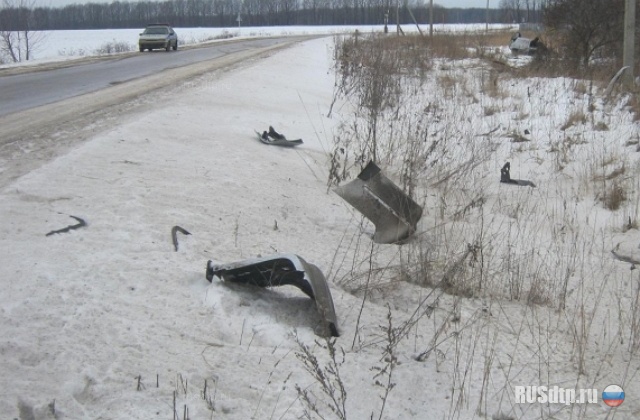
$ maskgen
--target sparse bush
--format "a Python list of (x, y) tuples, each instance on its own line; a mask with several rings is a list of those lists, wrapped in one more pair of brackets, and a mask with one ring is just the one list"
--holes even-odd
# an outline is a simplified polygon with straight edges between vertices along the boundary
[(499, 78), (500, 72), (493, 69), (491, 69), (488, 71), (483, 73), (482, 83), (483, 91), (486, 94), (491, 98), (502, 98), (505, 96), (505, 92), (501, 88)]
[(566, 121), (560, 128), (563, 131), (565, 131), (571, 127), (580, 124), (586, 124), (587, 118), (583, 111), (578, 110), (572, 112), (568, 117)]
[(604, 207), (610, 210), (615, 211), (619, 209), (624, 201), (627, 199), (627, 194), (623, 186), (618, 182), (613, 182), (608, 184), (608, 187), (598, 195), (598, 199), (603, 203)]
[(538, 277), (531, 284), (529, 291), (528, 291), (526, 300), (527, 304), (531, 305), (550, 306), (553, 301), (549, 295), (550, 289), (548, 284), (543, 279)]
[(608, 125), (604, 122), (600, 121), (594, 125), (594, 129), (597, 131), (608, 131), (609, 129)]
[(581, 96), (587, 94), (589, 90), (587, 84), (582, 80), (575, 80), (573, 90), (576, 95)]
[(238, 33), (233, 33), (229, 31), (225, 30), (223, 32), (215, 37), (215, 39), (229, 39), (235, 37), (236, 37), (240, 34)]
[(133, 45), (126, 42), (113, 40), (113, 41), (102, 44), (95, 52), (99, 55), (105, 55), (121, 53), (133, 51), (135, 49)]
[(507, 135), (507, 137), (510, 137), (512, 143), (521, 143), (528, 142), (531, 140), (516, 132), (512, 132)]
[(457, 88), (459, 81), (453, 74), (447, 74), (449, 73), (443, 75), (438, 78), (438, 82), (447, 97), (451, 97), (455, 96), (457, 92)]
[(87, 51), (81, 48), (77, 49), (73, 48), (65, 49), (67, 48), (60, 50), (58, 50), (58, 55), (63, 56), (70, 56), (68, 57), (78, 56), (83, 57), (87, 55)]
[(633, 113), (634, 118), (632, 119), (635, 121), (639, 121), (640, 119), (640, 95), (637, 93), (633, 93), (629, 95), (627, 100), (626, 105), (631, 113)]
[(227, 30), (223, 30), (220, 34), (214, 35), (204, 35), (199, 38), (197, 42), (192, 38), (188, 44), (203, 43), (210, 41), (219, 40), (230, 39), (238, 36), (238, 33), (234, 33)]
[(324, 419), (323, 413), (328, 409), (340, 420), (347, 420), (346, 408), (347, 392), (344, 382), (340, 374), (340, 366), (345, 362), (345, 352), (335, 346), (335, 339), (325, 339), (325, 343), (315, 342), (318, 346), (326, 350), (330, 358), (328, 365), (323, 365), (308, 346), (297, 339), (299, 351), (295, 355), (302, 362), (305, 369), (312, 377), (326, 399), (316, 395), (308, 388), (302, 388), (298, 385), (295, 386), (299, 396), (305, 407), (305, 418), (312, 419), (312, 413)]

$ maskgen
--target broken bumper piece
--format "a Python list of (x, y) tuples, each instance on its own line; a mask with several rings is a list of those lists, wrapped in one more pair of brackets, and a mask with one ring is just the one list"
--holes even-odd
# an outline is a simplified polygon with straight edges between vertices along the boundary
[(502, 167), (501, 172), (501, 177), (500, 182), (510, 184), (522, 186), (529, 186), (534, 188), (537, 186), (533, 182), (528, 180), (512, 179), (510, 176), (510, 162), (506, 162), (504, 166)]
[(339, 336), (336, 313), (330, 291), (322, 271), (316, 266), (307, 262), (302, 258), (294, 254), (277, 254), (268, 257), (244, 260), (227, 264), (214, 264), (210, 259), (207, 264), (206, 275), (207, 280), (211, 282), (214, 276), (229, 282), (249, 284), (265, 288), (274, 286), (291, 285), (297, 287), (314, 300), (325, 325), (324, 335)]
[(373, 239), (376, 243), (390, 244), (403, 241), (411, 236), (416, 230), (416, 226), (422, 215), (422, 208), (384, 175), (375, 163), (371, 160), (361, 172), (356, 179), (335, 189), (336, 193), (360, 212), (374, 224), (376, 229)]
[(283, 135), (275, 131), (271, 125), (268, 132), (266, 131), (261, 132), (256, 131), (258, 138), (261, 142), (266, 144), (279, 146), (286, 147), (294, 147), (298, 145), (303, 144), (303, 140), (299, 139), (289, 140)]

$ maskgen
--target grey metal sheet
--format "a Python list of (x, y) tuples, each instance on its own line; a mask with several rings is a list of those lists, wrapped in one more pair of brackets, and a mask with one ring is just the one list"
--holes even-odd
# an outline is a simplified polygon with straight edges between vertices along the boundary
[(396, 243), (404, 240), (411, 236), (416, 230), (416, 226), (422, 215), (423, 209), (381, 172), (379, 167), (372, 160), (361, 172), (356, 179), (342, 186), (337, 187), (334, 191), (371, 221), (377, 227), (373, 238), (375, 243)]

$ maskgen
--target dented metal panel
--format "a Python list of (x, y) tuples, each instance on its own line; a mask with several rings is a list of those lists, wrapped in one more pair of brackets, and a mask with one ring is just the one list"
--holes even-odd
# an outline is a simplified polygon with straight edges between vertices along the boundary
[(255, 285), (263, 288), (276, 286), (289, 285), (297, 287), (310, 297), (315, 300), (317, 308), (324, 322), (324, 335), (339, 336), (336, 313), (330, 291), (322, 271), (316, 266), (307, 262), (299, 256), (294, 254), (277, 254), (268, 257), (244, 260), (227, 264), (215, 264), (211, 261), (207, 262), (206, 278), (211, 282), (214, 276), (230, 282)]
[(509, 47), (512, 53), (517, 54), (534, 54), (540, 45), (540, 41), (539, 37), (532, 39), (527, 38), (522, 36), (519, 31), (512, 36), (509, 45)]
[(399, 242), (408, 238), (416, 231), (416, 226), (421, 217), (423, 209), (381, 172), (379, 167), (371, 160), (361, 172), (356, 179), (342, 186), (336, 187), (335, 192), (359, 211), (375, 225), (376, 231), (373, 238), (374, 242), (387, 244)]

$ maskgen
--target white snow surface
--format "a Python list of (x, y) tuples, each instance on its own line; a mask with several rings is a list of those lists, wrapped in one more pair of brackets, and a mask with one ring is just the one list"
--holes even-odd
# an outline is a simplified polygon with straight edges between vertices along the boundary
[[(255, 291), (205, 281), (206, 260), (225, 262), (283, 250), (297, 253), (326, 268), (351, 217), (339, 198), (326, 192), (323, 169), (326, 159), (323, 150), (326, 110), (333, 88), (327, 63), (327, 42), (323, 40), (292, 49), (218, 80), (185, 86), (184, 93), (100, 136), (23, 178), (2, 192), (2, 281), (6, 283), (0, 304), (4, 337), (0, 345), (3, 368), (1, 413), (15, 413), (20, 399), (36, 407), (55, 401), (56, 410), (65, 418), (163, 418), (171, 416), (172, 394), (179, 373), (189, 382), (189, 397), (196, 401), (205, 378), (215, 378), (218, 401), (231, 418), (250, 418), (254, 411), (273, 410), (282, 384), (274, 384), (258, 407), (258, 396), (271, 385), (266, 381), (276, 362), (283, 358), (282, 366), (296, 365), (290, 334), (297, 327), (302, 337), (311, 339), (317, 318), (313, 302), (300, 293), (283, 290)], [(305, 145), (293, 151), (263, 145), (256, 139), (253, 129), (265, 130), (271, 124), (279, 130), (305, 139)], [(85, 218), (88, 228), (45, 237), (45, 233), (77, 222), (68, 215)], [(179, 234), (180, 252), (174, 252), (169, 230), (178, 224), (192, 233), (191, 237)], [(204, 404), (189, 403), (190, 418), (209, 418)], [(336, 296), (336, 303), (344, 314), (351, 298)], [(293, 394), (284, 396), (277, 410), (283, 410), (291, 403)], [(136, 376), (141, 376), (146, 390), (136, 391)], [(290, 372), (281, 371), (273, 379), (283, 380)], [(289, 63), (283, 73), (281, 63)]]
[[(346, 410), (350, 419), (379, 418), (385, 382), (375, 374), (388, 363), (383, 356), (388, 313), (396, 326), (409, 318), (430, 289), (398, 281), (363, 304), (362, 293), (347, 284), (352, 249), (343, 245), (357, 237), (362, 250), (371, 249), (360, 215), (327, 188), (328, 156), (347, 104), (339, 104), (328, 117), (334, 86), (331, 37), (306, 42), (227, 73), (200, 77), (176, 90), (157, 93), (156, 105), (124, 117), (122, 123), (89, 139), (72, 151), (18, 179), (0, 192), (0, 317), (1, 339), (0, 413), (7, 419), (157, 419), (187, 418), (196, 419), (286, 419), (303, 417), (305, 408), (295, 387), (312, 391), (320, 400), (328, 399), (300, 361), (298, 340), (310, 347), (323, 367), (330, 361), (316, 333), (320, 319), (313, 302), (295, 288), (283, 287), (264, 290), (204, 279), (207, 260), (222, 263), (283, 252), (297, 254), (322, 269), (329, 282), (342, 335), (336, 342), (341, 376), (347, 391)], [(550, 236), (566, 234), (548, 215), (570, 207), (598, 245), (581, 272), (572, 274), (569, 295), (584, 302), (602, 301), (587, 341), (596, 343), (584, 354), (575, 349), (573, 312), (562, 312), (517, 301), (442, 297), (432, 316), (419, 321), (395, 350), (394, 387), (385, 402), (383, 419), (471, 419), (552, 418), (638, 418), (640, 414), (637, 355), (628, 351), (628, 342), (604, 348), (619, 321), (624, 329), (633, 327), (625, 308), (621, 317), (615, 303), (632, 301), (638, 277), (626, 262), (614, 261), (609, 252), (619, 242), (629, 249), (640, 242), (637, 228), (624, 232), (616, 227), (628, 216), (637, 217), (637, 206), (613, 216), (590, 200), (571, 201), (581, 166), (575, 162), (558, 176), (549, 144), (533, 135), (532, 144), (502, 146), (488, 163), (478, 168), (477, 183), (490, 198), (486, 218), (505, 226), (524, 212), (533, 214), (528, 239), (541, 254)], [(623, 386), (628, 398), (614, 411), (601, 402), (578, 408), (557, 404), (513, 404), (513, 385), (537, 385), (603, 389), (612, 382)], [(567, 116), (568, 103), (536, 103), (536, 94), (528, 105), (545, 109), (543, 117), (527, 124), (509, 111), (473, 120), (474, 136), (501, 126), (504, 135), (537, 127), (546, 132)], [(638, 128), (623, 107), (609, 107), (605, 117), (611, 128), (604, 141), (589, 146), (592, 155), (636, 156), (624, 143), (638, 136)], [(290, 137), (303, 138), (305, 145), (292, 149), (265, 146), (254, 134), (271, 126)], [(571, 80), (513, 82), (513, 94), (525, 97), (532, 86), (544, 92), (565, 89)], [(536, 180), (537, 189), (498, 185), (499, 168), (506, 159), (512, 160), (512, 177)], [(612, 275), (603, 298), (599, 275), (588, 268), (602, 261)], [(87, 227), (45, 237), (45, 233), (76, 223), (71, 215), (87, 220)], [(438, 203), (427, 198), (423, 225), (434, 222)], [(170, 232), (175, 224), (191, 232), (189, 236), (178, 234), (179, 250), (174, 252)], [(395, 244), (382, 249), (379, 267), (400, 252)], [(472, 121), (474, 112), (450, 109), (447, 118)], [(553, 273), (559, 259), (548, 258), (538, 272)], [(438, 349), (419, 363), (415, 357), (431, 347)], [(578, 373), (578, 353), (586, 363), (586, 374)], [(475, 339), (456, 342), (456, 335), (469, 332)], [(456, 322), (447, 317), (452, 307), (460, 315)], [(582, 133), (589, 140), (599, 133)]]

